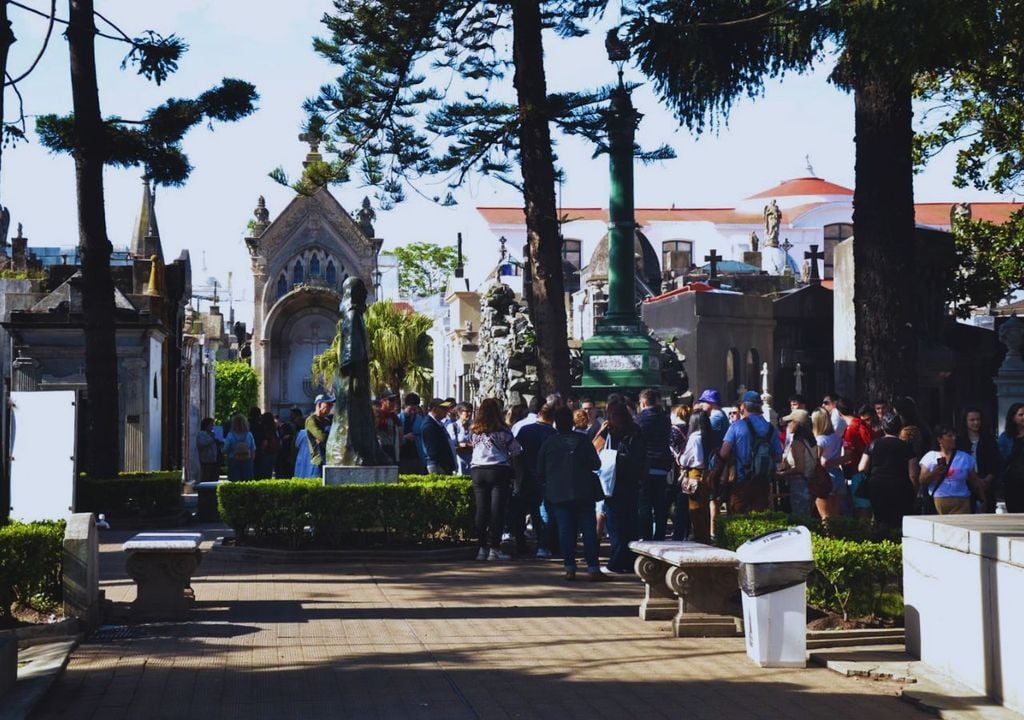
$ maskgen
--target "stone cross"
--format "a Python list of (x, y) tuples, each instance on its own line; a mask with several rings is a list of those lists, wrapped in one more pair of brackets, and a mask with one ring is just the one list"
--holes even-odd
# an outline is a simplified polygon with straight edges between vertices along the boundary
[(767, 362), (764, 362), (760, 373), (762, 380), (762, 395), (763, 395), (769, 392), (769, 381), (770, 373)]
[(715, 280), (718, 278), (718, 263), (724, 259), (722, 256), (718, 255), (716, 249), (711, 249), (710, 254), (705, 256), (704, 260), (710, 264), (709, 280)]
[(803, 394), (803, 380), (804, 374), (801, 367), (801, 363), (797, 362), (794, 371), (795, 389), (796, 394)]
[(810, 252), (804, 252), (804, 258), (810, 261), (810, 282), (815, 283), (820, 282), (820, 278), (817, 261), (820, 259), (824, 261), (825, 253), (823, 252), (819, 252), (817, 244), (810, 244)]

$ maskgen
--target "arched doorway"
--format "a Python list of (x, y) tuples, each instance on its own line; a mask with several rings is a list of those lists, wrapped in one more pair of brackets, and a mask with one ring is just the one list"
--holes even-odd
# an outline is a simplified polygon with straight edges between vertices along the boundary
[(324, 288), (303, 287), (290, 292), (272, 307), (265, 326), (265, 352), (264, 375), (261, 379), (261, 395), (264, 411), (279, 413), (296, 404), (304, 413), (310, 411), (314, 397), (321, 389), (311, 378), (311, 366), (313, 357), (327, 349), (333, 340), (340, 315), (339, 308), (340, 298), (334, 291)]

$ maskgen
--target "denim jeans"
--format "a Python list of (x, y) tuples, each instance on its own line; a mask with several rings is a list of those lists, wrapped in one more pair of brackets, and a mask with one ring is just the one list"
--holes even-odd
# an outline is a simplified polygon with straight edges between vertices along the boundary
[(600, 570), (598, 555), (598, 544), (596, 532), (596, 520), (592, 502), (571, 501), (562, 503), (552, 503), (547, 505), (557, 519), (558, 530), (564, 565), (568, 569), (576, 569), (576, 536), (582, 532), (585, 559), (588, 571), (595, 572)]
[(666, 491), (668, 476), (664, 474), (650, 474), (643, 481), (640, 489), (638, 523), (638, 531), (640, 540), (664, 540), (667, 526), (668, 504)]
[(628, 546), (629, 542), (637, 539), (638, 501), (638, 490), (634, 488), (616, 487), (615, 495), (606, 501), (607, 527), (610, 545), (610, 555), (607, 568), (615, 572), (632, 572), (634, 557)]
[(798, 476), (788, 477), (790, 508), (792, 514), (799, 517), (811, 517), (811, 506), (812, 502), (806, 478)]

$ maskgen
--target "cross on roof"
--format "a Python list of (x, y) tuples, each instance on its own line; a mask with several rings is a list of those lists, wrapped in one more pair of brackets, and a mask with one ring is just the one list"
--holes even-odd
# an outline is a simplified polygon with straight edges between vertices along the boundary
[(820, 274), (819, 276), (817, 261), (820, 259), (824, 260), (825, 252), (819, 252), (817, 244), (810, 244), (810, 251), (804, 253), (804, 258), (810, 261), (810, 282), (820, 282)]
[(724, 259), (722, 256), (718, 255), (716, 249), (711, 249), (710, 254), (704, 257), (705, 261), (710, 263), (709, 280), (715, 280), (718, 276), (718, 263)]

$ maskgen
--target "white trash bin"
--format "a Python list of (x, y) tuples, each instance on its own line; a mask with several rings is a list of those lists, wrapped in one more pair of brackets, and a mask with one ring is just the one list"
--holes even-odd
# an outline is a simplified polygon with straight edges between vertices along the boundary
[(806, 667), (806, 577), (814, 568), (810, 533), (805, 526), (771, 532), (749, 540), (737, 549), (747, 652), (748, 656), (761, 667)]

